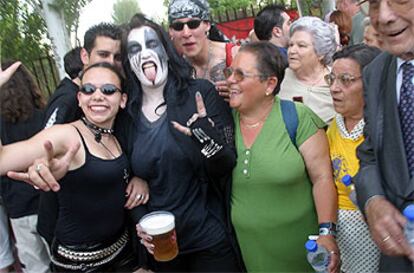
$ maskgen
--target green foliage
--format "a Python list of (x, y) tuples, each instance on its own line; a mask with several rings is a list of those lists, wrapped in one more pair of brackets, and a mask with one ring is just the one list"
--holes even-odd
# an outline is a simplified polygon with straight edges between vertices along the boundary
[(65, 19), (66, 27), (68, 33), (77, 33), (78, 26), (79, 22), (80, 12), (82, 8), (88, 4), (92, 0), (55, 0), (54, 3), (54, 7), (59, 10), (63, 10)]
[(0, 0), (0, 34), (1, 56), (2, 59), (10, 58), (20, 60), (26, 63), (39, 59), (49, 48), (49, 41), (46, 34), (47, 30), (44, 22), (42, 18), (27, 1), (17, 0), (12, 1), (4, 0)]
[(123, 24), (128, 23), (132, 16), (137, 13), (141, 11), (138, 4), (136, 0), (118, 0), (114, 3), (113, 7), (113, 11), (112, 18), (115, 24), (119, 24), (119, 25)]
[(225, 12), (226, 10), (243, 8), (251, 5), (254, 1), (248, 0), (209, 0), (210, 7), (212, 12), (216, 13), (217, 12)]

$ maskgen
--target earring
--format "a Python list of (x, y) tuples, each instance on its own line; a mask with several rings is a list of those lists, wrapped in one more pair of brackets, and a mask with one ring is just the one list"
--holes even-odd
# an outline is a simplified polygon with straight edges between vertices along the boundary
[(209, 36), (209, 31), (208, 29), (205, 33), (208, 38)]
[(265, 95), (268, 96), (270, 95), (270, 92), (265, 92)]

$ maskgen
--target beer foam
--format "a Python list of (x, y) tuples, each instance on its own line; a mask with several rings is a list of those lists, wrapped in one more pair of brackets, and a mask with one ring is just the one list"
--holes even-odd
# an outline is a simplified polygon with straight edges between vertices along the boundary
[(157, 235), (169, 232), (171, 230), (175, 227), (174, 220), (174, 216), (169, 214), (165, 214), (159, 213), (158, 214), (154, 214), (146, 216), (144, 216), (140, 223), (141, 226), (147, 234), (152, 235)]

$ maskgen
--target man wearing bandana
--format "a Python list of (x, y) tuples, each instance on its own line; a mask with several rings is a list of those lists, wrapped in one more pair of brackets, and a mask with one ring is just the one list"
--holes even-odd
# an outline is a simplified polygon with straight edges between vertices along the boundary
[(223, 69), (230, 65), (233, 57), (237, 53), (238, 47), (233, 45), (209, 40), (208, 36), (211, 26), (209, 19), (209, 3), (205, 0), (172, 0), (169, 5), (168, 13), (169, 27), (169, 34), (177, 50), (184, 55), (186, 59), (190, 62), (195, 69), (196, 73), (196, 78), (201, 78), (209, 80), (214, 83), (221, 96), (228, 100), (229, 94), (228, 89), (223, 72)]
[[(122, 55), (125, 73), (128, 79), (127, 85), (129, 100), (126, 116), (119, 120), (117, 129), (121, 136), (124, 148), (130, 156), (131, 168), (134, 175), (148, 181), (151, 196), (146, 206), (141, 206), (141, 216), (146, 213), (158, 210), (165, 210), (174, 214), (179, 252), (178, 256), (169, 262), (157, 262), (148, 254), (150, 267), (157, 272), (241, 272), (233, 238), (225, 220), (221, 194), (221, 188), (230, 176), (236, 160), (236, 156), (233, 144), (233, 131), (232, 118), (227, 105), (220, 97), (211, 83), (205, 80), (196, 80), (192, 78), (192, 68), (177, 52), (162, 28), (138, 13), (131, 20), (122, 41)], [(138, 224), (138, 235), (142, 238), (141, 242), (147, 249), (149, 253), (154, 253), (151, 241)]]

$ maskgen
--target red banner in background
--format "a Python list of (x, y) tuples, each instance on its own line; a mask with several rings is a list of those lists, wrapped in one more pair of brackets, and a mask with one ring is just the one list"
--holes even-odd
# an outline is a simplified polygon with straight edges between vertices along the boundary
[[(237, 40), (248, 38), (247, 37), (251, 29), (253, 29), (254, 21), (254, 17), (248, 17), (242, 19), (225, 22), (219, 23), (216, 24), (218, 29), (226, 35), (229, 39), (233, 40), (233, 36)], [(292, 21), (293, 21), (299, 18), (299, 15), (297, 10), (288, 10), (286, 11), (290, 17)]]
[(249, 18), (245, 18), (237, 20), (227, 22), (219, 23), (216, 24), (218, 29), (226, 35), (229, 39), (233, 40), (233, 36), (234, 38), (235, 36), (236, 40), (245, 39), (248, 35), (250, 31), (253, 27), (254, 19), (254, 17), (247, 17)]

